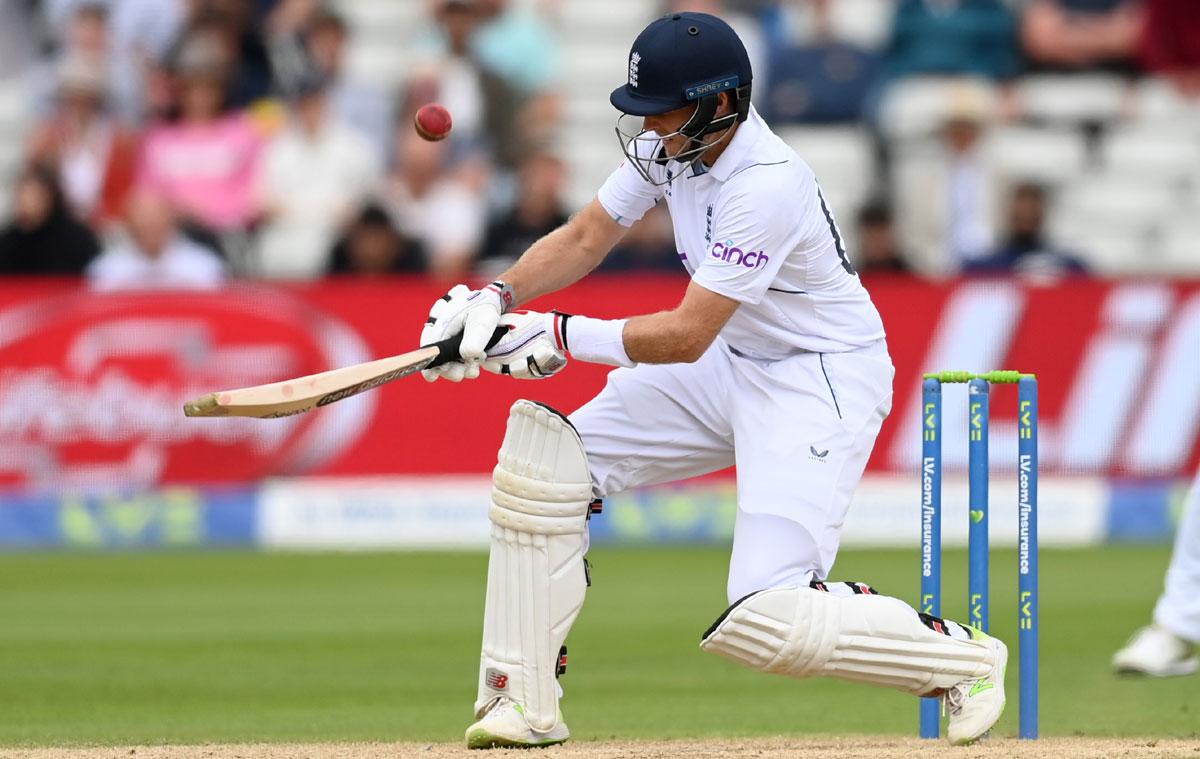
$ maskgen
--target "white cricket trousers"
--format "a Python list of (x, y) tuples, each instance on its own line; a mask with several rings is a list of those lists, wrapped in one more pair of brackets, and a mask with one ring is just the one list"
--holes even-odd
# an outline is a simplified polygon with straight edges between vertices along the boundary
[(727, 590), (730, 604), (756, 590), (825, 580), (834, 562), (846, 513), (883, 421), (891, 409), (894, 370), (884, 342), (848, 353), (802, 353), (773, 362), (736, 355), (720, 338), (693, 364), (647, 365), (613, 370), (600, 394), (570, 416), (585, 445), (598, 497), (604, 497), (636, 487), (685, 479), (729, 467), (737, 466), (737, 508)]
[(1184, 511), (1177, 534), (1173, 554), (1166, 578), (1166, 587), (1155, 608), (1154, 621), (1180, 637), (1200, 645), (1200, 472), (1197, 472), (1185, 504)]

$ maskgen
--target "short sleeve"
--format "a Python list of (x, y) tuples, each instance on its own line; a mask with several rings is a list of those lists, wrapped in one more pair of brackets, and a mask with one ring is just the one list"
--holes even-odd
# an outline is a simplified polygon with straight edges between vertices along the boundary
[(810, 216), (816, 202), (814, 182), (758, 182), (743, 181), (736, 187), (727, 188), (728, 195), (717, 202), (715, 209), (712, 242), (693, 278), (696, 283), (712, 291), (743, 303), (756, 304), (762, 300), (789, 255), (804, 255), (807, 238), (811, 237)]
[(624, 226), (630, 227), (655, 205), (662, 196), (662, 187), (656, 186), (647, 181), (627, 157), (614, 172), (613, 171), (597, 193), (597, 199), (613, 219)]

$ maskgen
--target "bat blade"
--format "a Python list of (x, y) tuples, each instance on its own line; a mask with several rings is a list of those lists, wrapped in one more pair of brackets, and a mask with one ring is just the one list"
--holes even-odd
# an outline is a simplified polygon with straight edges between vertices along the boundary
[(209, 393), (184, 404), (184, 414), (189, 417), (220, 417), (235, 416), (259, 418), (277, 418), (301, 413), (333, 403), (414, 373), (430, 366), (441, 353), (436, 344), (407, 353), (270, 384)]

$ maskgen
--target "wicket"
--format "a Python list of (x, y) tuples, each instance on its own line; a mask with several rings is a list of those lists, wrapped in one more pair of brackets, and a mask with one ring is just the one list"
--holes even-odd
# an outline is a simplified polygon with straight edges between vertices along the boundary
[[(989, 624), (988, 571), (989, 405), (991, 384), (1017, 384), (1018, 396), (1018, 449), (1017, 453), (1019, 709), (1019, 738), (1032, 739), (1038, 736), (1038, 579), (1037, 556), (1038, 394), (1036, 376), (1013, 371), (991, 371), (980, 375), (958, 370), (924, 374), (922, 412), (921, 589), (920, 611), (941, 617), (941, 535), (942, 429), (941, 392), (943, 384), (968, 384), (968, 623), (987, 633)], [(925, 698), (920, 705), (920, 737), (938, 738), (940, 726), (938, 698)]]

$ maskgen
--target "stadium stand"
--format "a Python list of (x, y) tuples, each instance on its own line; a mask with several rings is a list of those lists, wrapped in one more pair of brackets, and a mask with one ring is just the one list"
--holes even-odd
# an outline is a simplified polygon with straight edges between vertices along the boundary
[[(491, 218), (499, 219), (515, 204), (514, 172), (525, 149), (553, 150), (565, 159), (568, 171), (564, 199), (569, 210), (585, 204), (619, 160), (613, 128), (617, 116), (606, 101), (609, 91), (624, 79), (628, 45), (647, 21), (666, 9), (715, 8), (734, 14), (740, 27), (754, 33), (763, 65), (755, 98), (783, 137), (811, 164), (844, 228), (873, 200), (891, 201), (904, 250), (912, 252), (915, 270), (932, 275), (954, 274), (961, 261), (947, 250), (949, 230), (931, 213), (927, 219), (912, 218), (914, 201), (930, 196), (929, 186), (948, 165), (967, 166), (988, 199), (977, 208), (977, 236), (998, 235), (1000, 205), (1015, 185), (1030, 181), (1044, 188), (1050, 201), (1049, 235), (1100, 274), (1145, 273), (1199, 274), (1200, 256), (1188, 253), (1200, 207), (1200, 99), (1182, 93), (1171, 78), (1139, 75), (1131, 58), (1120, 67), (1045, 66), (1031, 50), (1021, 76), (991, 80), (957, 76), (948, 56), (937, 76), (895, 77), (893, 22), (897, 4), (884, 0), (857, 0), (788, 2), (594, 0), (335, 0), (325, 3), (277, 2), (246, 3), (259, 14), (254, 29), (276, 68), (278, 99), (250, 110), (257, 122), (277, 131), (286, 111), (288, 35), (304, 40), (303, 8), (329, 8), (346, 22), (349, 34), (345, 70), (352, 79), (370, 84), (396, 103), (396, 135), (402, 134), (413, 107), (431, 95), (419, 85), (442, 33), (440, 12), (451, 6), (493, 18), (503, 13), (538, 17), (560, 48), (554, 71), (543, 77), (552, 95), (535, 110), (484, 102), (482, 119), (491, 143), (482, 168), (463, 160), (476, 146), (459, 142), (440, 159), (462, 187), (484, 194)], [(0, 86), (0, 218), (7, 219), (13, 178), (28, 160), (27, 139), (40, 115), (31, 108), (30, 82), (9, 69)], [(891, 71), (849, 87), (824, 87), (856, 72), (812, 70), (850, 61), (890, 61)], [(969, 150), (951, 156), (946, 129), (966, 119), (978, 133)], [(60, 44), (48, 18), (28, 30), (53, 52)], [(61, 23), (82, 0), (43, 2)], [(1020, 45), (1020, 36), (1006, 36), (1010, 18), (998, 11), (990, 14), (997, 35)], [(376, 141), (389, 156), (379, 175), (393, 177), (394, 137)], [(162, 86), (149, 80), (147, 108), (162, 109)], [(251, 235), (232, 244), (236, 251), (255, 244)], [(922, 23), (930, 22), (918, 10), (900, 5)], [(532, 133), (536, 144), (515, 145)], [(190, 4), (203, 11), (208, 0)], [(952, 14), (936, 23), (955, 23)]]

